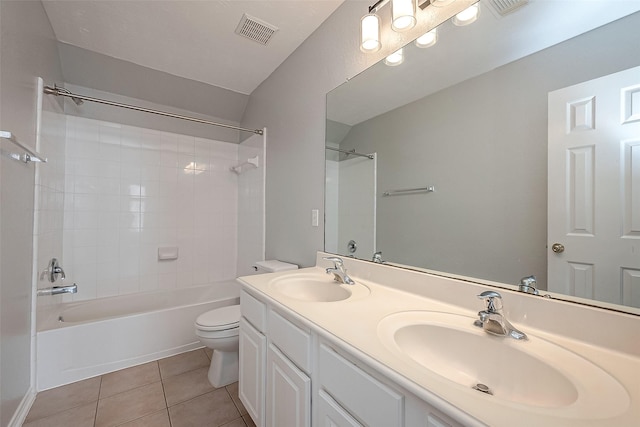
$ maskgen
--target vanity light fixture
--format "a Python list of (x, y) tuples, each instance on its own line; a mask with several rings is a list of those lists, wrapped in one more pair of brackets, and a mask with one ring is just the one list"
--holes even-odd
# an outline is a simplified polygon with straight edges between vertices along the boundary
[(416, 17), (416, 5), (415, 0), (391, 0), (392, 28), (394, 31), (399, 32), (407, 31), (415, 26), (417, 22)]
[[(388, 3), (391, 2), (391, 26), (393, 31), (400, 32), (409, 30), (415, 26), (417, 22), (416, 11), (416, 1), (424, 1), (419, 7), (423, 8), (430, 4), (430, 0), (379, 0), (368, 8), (368, 13), (361, 19), (360, 30), (360, 50), (366, 53), (376, 52), (381, 49), (380, 34), (380, 18), (377, 14), (380, 9)], [(450, 0), (441, 0), (445, 2)]]
[(476, 3), (459, 13), (455, 15), (452, 19), (453, 24), (457, 26), (465, 26), (470, 24), (476, 21), (478, 17), (479, 13), (479, 3)]
[(360, 50), (366, 53), (375, 52), (381, 49), (380, 34), (380, 18), (374, 13), (369, 13), (362, 18), (361, 23), (361, 37)]
[(389, 55), (385, 58), (384, 63), (389, 66), (396, 66), (402, 64), (404, 60), (404, 57), (403, 48), (401, 48)]
[(427, 48), (432, 46), (436, 44), (438, 38), (437, 29), (436, 27), (430, 31), (417, 38), (414, 43), (419, 48)]

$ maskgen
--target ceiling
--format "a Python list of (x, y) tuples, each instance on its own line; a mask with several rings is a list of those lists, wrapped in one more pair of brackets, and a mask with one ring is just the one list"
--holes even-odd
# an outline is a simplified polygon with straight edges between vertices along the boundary
[[(56, 37), (60, 42), (177, 76), (244, 94), (250, 94), (312, 33), (341, 5), (344, 0), (281, 0), (235, 1), (203, 0), (198, 1), (176, 0), (167, 1), (131, 0), (114, 1), (110, 0), (42, 0)], [(237, 34), (235, 30), (244, 13), (279, 28), (266, 46)]]

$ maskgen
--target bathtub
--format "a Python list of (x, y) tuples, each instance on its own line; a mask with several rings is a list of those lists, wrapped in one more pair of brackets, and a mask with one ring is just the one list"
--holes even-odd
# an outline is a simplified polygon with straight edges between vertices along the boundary
[(234, 280), (200, 286), (148, 293), (133, 294), (64, 304), (38, 309), (37, 340), (37, 390), (40, 391), (202, 347), (194, 333), (194, 321), (199, 314), (215, 308), (239, 303), (239, 284)]

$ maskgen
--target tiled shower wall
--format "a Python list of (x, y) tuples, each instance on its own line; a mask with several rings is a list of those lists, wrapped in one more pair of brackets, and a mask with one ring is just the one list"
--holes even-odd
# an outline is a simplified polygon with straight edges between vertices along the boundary
[[(64, 262), (69, 282), (78, 283), (78, 293), (70, 297), (76, 300), (171, 288), (192, 286), (236, 277), (238, 198), (238, 176), (229, 169), (238, 162), (238, 145), (224, 142), (75, 117), (67, 115), (67, 130), (64, 211)], [(158, 247), (178, 247), (179, 259), (158, 261)]]

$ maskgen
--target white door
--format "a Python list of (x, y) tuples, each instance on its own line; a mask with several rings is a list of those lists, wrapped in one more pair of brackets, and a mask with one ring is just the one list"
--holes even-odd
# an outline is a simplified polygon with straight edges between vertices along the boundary
[(627, 70), (549, 93), (548, 188), (548, 255), (549, 291), (631, 306), (640, 307), (640, 66)]

